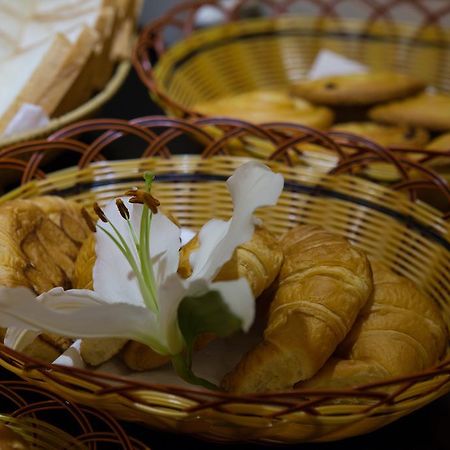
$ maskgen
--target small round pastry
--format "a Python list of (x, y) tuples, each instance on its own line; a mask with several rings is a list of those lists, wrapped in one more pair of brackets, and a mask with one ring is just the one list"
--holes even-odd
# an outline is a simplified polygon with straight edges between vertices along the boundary
[(333, 106), (348, 106), (369, 105), (401, 98), (417, 93), (423, 90), (425, 86), (423, 82), (408, 75), (391, 72), (372, 72), (364, 74), (354, 74), (335, 76), (330, 76), (312, 80), (304, 80), (294, 84), (291, 88), (291, 94), (317, 104)]
[(435, 150), (450, 151), (450, 132), (442, 135), (438, 137), (430, 142), (426, 149), (431, 150)]
[(423, 94), (400, 101), (390, 103), (372, 108), (369, 112), (370, 119), (380, 122), (394, 124), (399, 124), (425, 128), (435, 131), (445, 131), (450, 130), (450, 95), (442, 93), (433, 94), (429, 93), (423, 93)]
[(386, 147), (421, 148), (426, 145), (429, 139), (429, 134), (424, 128), (416, 128), (405, 126), (398, 126), (379, 124), (372, 122), (350, 122), (333, 126), (330, 130), (335, 131), (350, 133), (366, 138)]
[(287, 92), (272, 90), (256, 90), (233, 96), (216, 99), (196, 104), (193, 108), (195, 111), (208, 116), (227, 116), (252, 122), (257, 124), (269, 122), (291, 122), (298, 123), (315, 128), (326, 129), (333, 123), (334, 115), (330, 109), (313, 105), (305, 100), (291, 98)]

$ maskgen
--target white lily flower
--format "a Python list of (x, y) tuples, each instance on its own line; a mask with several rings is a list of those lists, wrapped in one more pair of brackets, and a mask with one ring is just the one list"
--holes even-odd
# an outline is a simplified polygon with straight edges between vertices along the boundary
[[(224, 282), (212, 282), (219, 269), (231, 258), (236, 247), (250, 239), (254, 231), (254, 211), (259, 207), (275, 204), (283, 188), (283, 178), (259, 162), (249, 162), (238, 168), (227, 182), (233, 201), (233, 216), (229, 221), (211, 220), (202, 227), (199, 234), (199, 249), (191, 255), (192, 275), (184, 280), (177, 274), (180, 244), (180, 230), (170, 219), (155, 210), (153, 215), (147, 205), (132, 203), (117, 209), (117, 202), (110, 202), (99, 214), (107, 223), (98, 222), (96, 238), (96, 261), (93, 272), (94, 291), (54, 289), (37, 297), (28, 288), (0, 288), (0, 326), (13, 328), (8, 330), (5, 344), (20, 351), (41, 331), (77, 338), (120, 337), (142, 342), (162, 354), (176, 356), (185, 350), (187, 341), (179, 322), (179, 308), (184, 299), (206, 299), (208, 293), (216, 293), (224, 306), (238, 321), (243, 330), (248, 330), (254, 318), (254, 299), (247, 280), (243, 279)], [(195, 312), (189, 312), (190, 321), (195, 319)]]

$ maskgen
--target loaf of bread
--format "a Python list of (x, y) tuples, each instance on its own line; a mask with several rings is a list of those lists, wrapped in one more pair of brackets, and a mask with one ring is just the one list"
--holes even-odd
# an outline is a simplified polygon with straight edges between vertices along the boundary
[(434, 302), (421, 293), (408, 279), (395, 274), (380, 262), (371, 261), (374, 280), (374, 293), (362, 311), (349, 334), (338, 348), (335, 354), (313, 378), (299, 385), (307, 388), (330, 387), (347, 387), (381, 380), (386, 378), (406, 375), (422, 371), (434, 365), (445, 353), (448, 337), (446, 327), (441, 314)]
[(310, 378), (321, 368), (350, 330), (359, 312), (368, 299), (372, 291), (372, 277), (369, 263), (364, 253), (354, 247), (345, 239), (314, 226), (299, 226), (286, 233), (281, 242), (284, 255), (284, 261), (280, 272), (278, 289), (272, 302), (267, 325), (262, 342), (244, 356), (235, 369), (224, 378), (223, 387), (227, 390), (240, 393), (275, 391), (290, 389), (299, 381)]

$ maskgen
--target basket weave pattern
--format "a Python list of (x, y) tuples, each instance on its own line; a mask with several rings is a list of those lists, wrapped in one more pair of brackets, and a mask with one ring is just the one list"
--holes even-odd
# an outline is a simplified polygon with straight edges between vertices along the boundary
[[(307, 71), (320, 47), (330, 48), (350, 58), (360, 60), (375, 68), (395, 67), (422, 77), (430, 84), (445, 90), (450, 91), (448, 46), (450, 42), (448, 23), (450, 19), (450, 5), (444, 1), (435, 9), (425, 0), (352, 0), (264, 0), (260, 2), (266, 19), (255, 22), (242, 20), (246, 9), (254, 3), (250, 0), (240, 0), (227, 6), (213, 0), (184, 2), (173, 8), (165, 15), (144, 28), (134, 49), (133, 64), (141, 80), (148, 88), (153, 98), (170, 114), (181, 117), (201, 115), (192, 108), (195, 102), (260, 88), (281, 87), (297, 79)], [(221, 12), (225, 26), (200, 31), (194, 39), (189, 39), (194, 32), (198, 10), (207, 5)], [(406, 25), (399, 20), (401, 8), (407, 8), (416, 19), (416, 25)], [(364, 17), (356, 21), (344, 17), (351, 3)], [(167, 33), (177, 34), (177, 49), (173, 52), (167, 45)], [(313, 15), (285, 17), (287, 13), (300, 11), (306, 7), (314, 10)], [(292, 35), (293, 31), (300, 29), (304, 35)]]
[[(95, 120), (78, 123), (55, 133), (46, 140), (25, 143), (0, 151), (0, 168), (14, 168), (22, 173), (23, 185), (1, 198), (0, 202), (46, 194), (63, 195), (89, 205), (95, 200), (101, 203), (140, 183), (145, 169), (156, 173), (155, 194), (184, 226), (197, 229), (212, 216), (227, 217), (232, 209), (224, 181), (246, 158), (227, 155), (230, 141), (257, 136), (273, 143), (276, 148), (267, 164), (284, 175), (286, 182), (284, 191), (278, 205), (263, 211), (260, 215), (274, 232), (281, 233), (298, 223), (319, 224), (350, 239), (370, 254), (378, 257), (412, 280), (439, 304), (446, 321), (450, 325), (450, 226), (445, 220), (445, 214), (415, 199), (418, 191), (426, 188), (444, 199), (446, 211), (450, 209), (450, 190), (445, 181), (429, 170), (404, 160), (395, 153), (362, 139), (326, 135), (300, 126), (287, 135), (279, 132), (287, 124), (258, 127), (244, 122), (219, 119), (200, 119), (190, 121), (151, 116), (129, 122), (118, 120)], [(104, 408), (119, 418), (142, 422), (162, 429), (197, 434), (210, 439), (226, 441), (246, 439), (259, 442), (286, 442), (334, 440), (371, 431), (393, 421), (450, 391), (450, 358), (423, 373), (347, 389), (319, 390), (297, 390), (279, 393), (238, 396), (171, 386), (157, 385), (102, 373), (45, 364), (0, 346), (0, 364), (25, 379), (87, 406)], [(289, 152), (302, 140), (327, 142), (339, 154), (340, 164), (331, 175), (320, 174), (303, 166), (290, 166)], [(395, 166), (402, 179), (391, 189), (377, 185), (355, 175), (372, 161), (383, 161)], [(46, 175), (43, 166), (47, 152), (62, 150), (78, 155), (78, 167)], [(122, 161), (105, 161), (109, 151), (114, 145), (125, 145), (130, 136), (134, 136), (133, 145), (143, 154), (141, 159)], [(180, 137), (193, 139), (202, 149), (202, 155), (172, 155), (171, 148)], [(210, 133), (211, 125), (227, 127), (220, 139)], [(29, 156), (26, 163), (16, 157), (24, 154)], [(344, 148), (349, 146), (354, 149), (350, 157)]]

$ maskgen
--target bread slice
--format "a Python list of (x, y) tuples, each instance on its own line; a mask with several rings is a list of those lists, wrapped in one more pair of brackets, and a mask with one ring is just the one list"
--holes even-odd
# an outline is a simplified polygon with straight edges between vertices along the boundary
[(49, 116), (54, 112), (67, 92), (74, 82), (91, 55), (99, 37), (98, 33), (90, 28), (84, 27), (81, 31), (77, 40), (63, 62), (59, 70), (55, 75), (48, 88), (41, 97), (36, 99), (36, 104), (40, 105)]
[[(27, 66), (27, 60), (23, 61), (24, 65), (18, 69), (25, 71), (29, 70), (29, 76), (25, 83), (16, 91), (16, 95), (9, 104), (8, 108), (4, 111), (0, 118), (0, 131), (3, 131), (17, 112), (23, 103), (39, 104), (39, 99), (42, 99), (54, 80), (60, 72), (64, 62), (70, 53), (72, 47), (70, 42), (61, 34), (57, 34), (52, 41), (50, 45), (37, 63), (32, 67)], [(12, 81), (8, 80), (8, 87)]]

